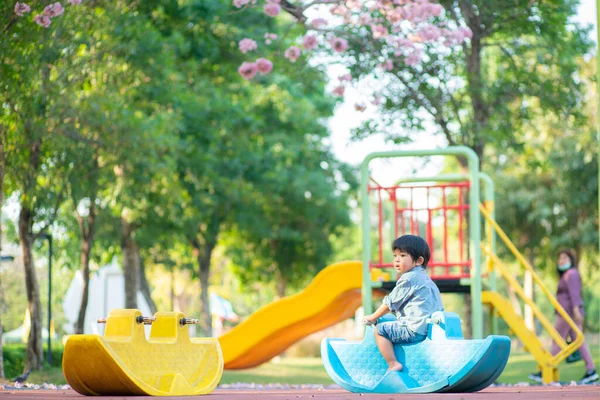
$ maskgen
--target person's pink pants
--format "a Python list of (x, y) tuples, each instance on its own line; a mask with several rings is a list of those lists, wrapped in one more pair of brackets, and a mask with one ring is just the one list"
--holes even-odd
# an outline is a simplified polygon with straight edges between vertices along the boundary
[[(560, 335), (562, 337), (566, 340), (570, 333), (572, 333), (570, 325), (566, 321), (566, 320), (557, 314), (555, 322), (555, 328)], [(585, 363), (586, 367), (586, 371), (589, 371), (595, 369), (595, 367), (590, 350), (586, 343), (584, 342), (579, 349), (581, 356)], [(553, 341), (551, 349), (551, 354), (556, 355), (560, 350), (559, 346)], [(578, 325), (579, 329), (583, 331), (582, 326)], [(570, 337), (574, 338), (574, 334)]]

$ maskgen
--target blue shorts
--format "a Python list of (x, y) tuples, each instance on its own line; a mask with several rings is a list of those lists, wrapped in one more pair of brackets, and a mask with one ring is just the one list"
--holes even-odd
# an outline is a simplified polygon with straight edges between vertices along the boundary
[(389, 340), (393, 343), (414, 343), (422, 341), (428, 336), (426, 335), (416, 333), (407, 328), (396, 321), (388, 321), (386, 322), (382, 322), (376, 325), (376, 329), (378, 334), (384, 337)]

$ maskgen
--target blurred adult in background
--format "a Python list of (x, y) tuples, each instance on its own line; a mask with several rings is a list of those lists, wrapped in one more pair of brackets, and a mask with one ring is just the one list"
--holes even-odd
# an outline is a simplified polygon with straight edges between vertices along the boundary
[[(574, 252), (569, 249), (563, 249), (558, 253), (557, 268), (557, 272), (560, 277), (556, 296), (559, 303), (583, 333), (584, 311), (584, 304), (582, 294), (582, 280), (577, 265), (577, 260)], [(584, 360), (586, 369), (584, 376), (577, 382), (580, 384), (591, 383), (599, 379), (591, 353), (585, 341), (578, 350)], [(556, 312), (554, 326), (557, 331), (566, 341), (568, 337), (574, 338), (575, 335), (570, 326), (562, 316)], [(552, 355), (556, 355), (561, 349), (556, 342), (552, 342), (551, 351)], [(533, 374), (529, 374), (529, 378), (538, 382), (542, 382), (541, 372)]]

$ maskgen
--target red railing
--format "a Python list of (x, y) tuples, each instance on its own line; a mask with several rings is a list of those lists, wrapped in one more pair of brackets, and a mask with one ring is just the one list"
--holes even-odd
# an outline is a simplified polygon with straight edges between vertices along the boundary
[[(431, 248), (431, 258), (427, 268), (432, 279), (453, 279), (469, 277), (471, 263), (468, 257), (468, 247), (464, 240), (467, 227), (465, 222), (468, 215), (469, 205), (463, 201), (468, 198), (469, 182), (462, 182), (439, 184), (415, 184), (384, 187), (371, 179), (372, 184), (368, 188), (370, 194), (377, 193), (373, 200), (377, 202), (377, 241), (378, 245), (377, 260), (371, 260), (371, 268), (388, 268), (393, 266), (390, 248), (388, 257), (384, 257), (384, 246), (389, 249), (394, 238), (406, 234), (412, 234), (424, 237)], [(393, 237), (385, 234), (384, 228), (393, 221)], [(385, 217), (389, 213), (393, 214), (392, 219)], [(387, 201), (391, 206), (384, 206)]]

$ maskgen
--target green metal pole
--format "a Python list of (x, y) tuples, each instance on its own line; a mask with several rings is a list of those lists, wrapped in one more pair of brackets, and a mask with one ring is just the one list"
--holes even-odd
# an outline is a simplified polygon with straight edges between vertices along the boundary
[[(495, 219), (495, 205), (494, 186), (493, 181), (490, 176), (480, 171), (480, 177), (483, 184), (484, 201), (492, 203), (491, 216)], [(493, 270), (488, 273), (488, 279), (489, 289), (492, 291), (497, 291), (496, 272)], [(490, 312), (490, 316), (489, 318), (491, 334), (497, 334), (498, 330), (498, 320), (493, 312)], [(492, 230), (492, 235), (491, 239), (492, 251), (495, 255), (496, 251), (496, 237), (495, 230)]]
[(364, 314), (367, 315), (373, 312), (372, 294), (370, 268), (371, 251), (370, 244), (370, 208), (368, 192), (369, 175), (368, 164), (370, 160), (370, 155), (368, 155), (363, 162), (361, 166), (361, 183), (360, 194), (362, 206), (362, 241), (363, 245), (362, 254), (362, 275), (363, 281), (361, 291), (362, 289), (362, 298)]
[[(372, 153), (366, 156), (361, 165), (361, 190), (363, 245), (363, 283), (362, 288), (363, 304), (365, 315), (373, 312), (372, 297), (372, 286), (369, 267), (371, 257), (370, 250), (370, 227), (368, 189), (369, 173), (368, 167), (371, 160), (378, 158), (385, 158), (435, 156), (462, 156), (467, 158), (471, 183), (471, 189), (469, 195), (470, 210), (478, 210), (480, 201), (479, 184), (479, 161), (475, 151), (465, 146), (454, 146), (443, 149), (394, 151)], [(481, 338), (483, 333), (482, 324), (481, 285), (481, 254), (480, 243), (481, 239), (480, 224), (480, 212), (469, 212), (470, 252), (473, 265), (471, 288), (473, 338)]]
[(469, 221), (470, 243), (470, 251), (473, 269), (471, 287), (472, 332), (472, 338), (483, 338), (483, 323), (481, 291), (482, 290), (481, 273), (481, 250), (480, 246), (481, 240), (481, 231), (479, 206), (480, 202), (479, 161), (475, 152), (469, 148), (472, 154), (468, 159), (469, 173), (471, 177), (471, 185), (469, 193), (470, 203)]
[(429, 177), (418, 177), (412, 178), (400, 179), (396, 182), (396, 186), (403, 183), (424, 182), (456, 182), (465, 181), (469, 180), (469, 176), (464, 174), (441, 174), (441, 175)]

